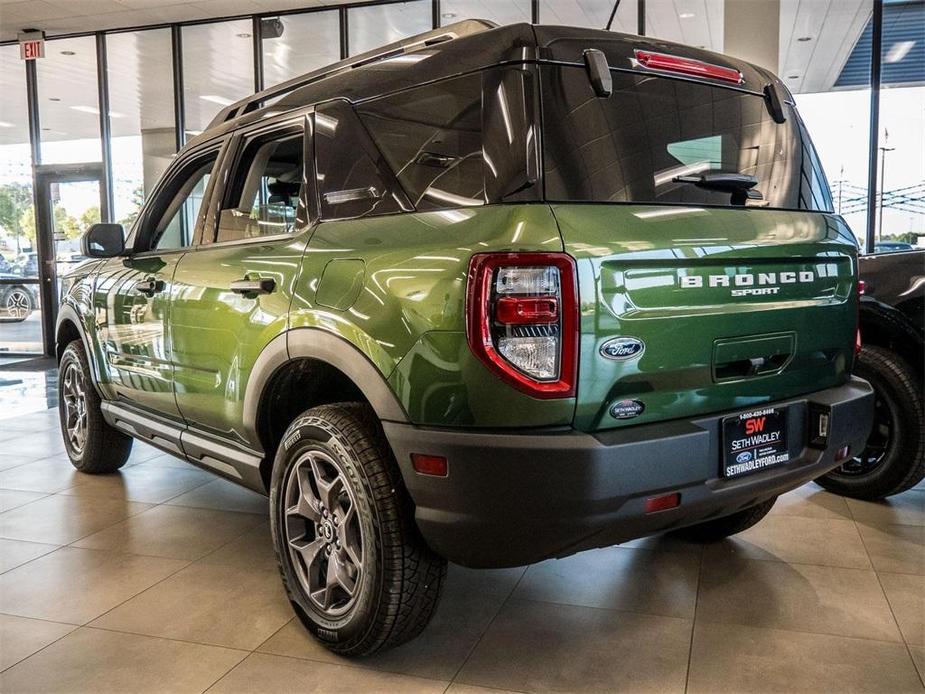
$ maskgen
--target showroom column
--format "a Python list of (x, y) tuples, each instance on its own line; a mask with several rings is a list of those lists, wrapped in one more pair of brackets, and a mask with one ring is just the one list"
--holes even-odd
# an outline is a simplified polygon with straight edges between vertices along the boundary
[(176, 155), (176, 131), (174, 127), (162, 127), (141, 129), (143, 176), (143, 188), (145, 197), (150, 194), (161, 175)]
[(759, 65), (776, 73), (779, 73), (779, 44), (780, 0), (724, 0), (724, 45), (723, 52)]

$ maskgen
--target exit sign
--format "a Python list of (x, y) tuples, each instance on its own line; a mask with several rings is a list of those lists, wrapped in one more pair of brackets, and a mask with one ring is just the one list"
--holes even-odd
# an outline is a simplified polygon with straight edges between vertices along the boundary
[(29, 32), (18, 35), (20, 50), (20, 56), (22, 60), (33, 60), (45, 57), (44, 32), (39, 31), (37, 32)]

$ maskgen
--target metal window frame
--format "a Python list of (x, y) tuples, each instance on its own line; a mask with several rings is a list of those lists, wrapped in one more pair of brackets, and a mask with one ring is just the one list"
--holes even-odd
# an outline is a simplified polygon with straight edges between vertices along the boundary
[(873, 0), (872, 21), (872, 41), (871, 48), (870, 81), (871, 96), (870, 103), (868, 167), (868, 194), (867, 225), (864, 252), (872, 253), (875, 246), (877, 215), (878, 167), (877, 154), (879, 146), (879, 134), (883, 19), (883, 0)]

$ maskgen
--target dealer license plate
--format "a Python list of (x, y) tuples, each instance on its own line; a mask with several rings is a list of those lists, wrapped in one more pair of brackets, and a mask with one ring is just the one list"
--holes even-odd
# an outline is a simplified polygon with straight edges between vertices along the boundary
[(757, 472), (778, 465), (786, 464), (790, 459), (787, 443), (787, 408), (762, 408), (723, 419), (723, 473), (726, 478), (732, 478)]

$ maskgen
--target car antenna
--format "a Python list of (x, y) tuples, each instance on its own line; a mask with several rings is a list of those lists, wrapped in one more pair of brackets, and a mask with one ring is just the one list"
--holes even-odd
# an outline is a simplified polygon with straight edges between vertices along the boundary
[(610, 30), (615, 17), (615, 15), (620, 4), (621, 0), (615, 0), (614, 4), (607, 23), (604, 29), (608, 31)]

